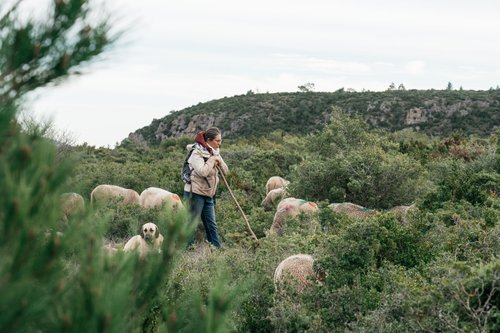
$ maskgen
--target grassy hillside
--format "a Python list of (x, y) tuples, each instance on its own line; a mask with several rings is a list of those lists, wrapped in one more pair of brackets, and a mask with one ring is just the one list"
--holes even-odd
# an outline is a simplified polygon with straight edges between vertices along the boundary
[(500, 128), (500, 90), (477, 91), (453, 90), (402, 90), (379, 92), (348, 92), (340, 90), (335, 92), (308, 92), (261, 94), (248, 93), (244, 95), (229, 97), (198, 104), (169, 114), (161, 119), (155, 119), (150, 125), (138, 130), (130, 136), (128, 140), (145, 141), (151, 144), (157, 144), (166, 138), (186, 135), (192, 136), (199, 130), (214, 125), (220, 127), (227, 137), (237, 137), (260, 136), (278, 129), (291, 134), (304, 134), (319, 130), (324, 126), (333, 107), (337, 107), (349, 114), (361, 116), (369, 124), (370, 128), (381, 128), (390, 131), (409, 129), (436, 136), (446, 136), (456, 131), (485, 136)]
[[(221, 152), (231, 171), (227, 179), (259, 240), (253, 241), (227, 189), (221, 184), (217, 199), (217, 219), (223, 250), (212, 249), (200, 239), (193, 248), (185, 249), (191, 231), (184, 213), (124, 205), (115, 200), (101, 206), (89, 205), (90, 192), (98, 184), (112, 184), (140, 191), (153, 185), (181, 195), (182, 185), (179, 174), (188, 138), (169, 138), (156, 147), (132, 143), (113, 149), (79, 146), (56, 154), (56, 148), (36, 132), (23, 134), (6, 127), (0, 128), (5, 133), (0, 156), (0, 178), (7, 187), (0, 206), (3, 263), (0, 267), (3, 276), (0, 326), (3, 331), (30, 331), (37, 329), (56, 331), (85, 331), (190, 332), (421, 332), (494, 332), (500, 330), (500, 199), (500, 154), (498, 132), (485, 138), (460, 135), (430, 138), (420, 133), (371, 131), (363, 119), (334, 112), (325, 128), (310, 135), (288, 134), (277, 130), (256, 140), (252, 138), (225, 139)], [(290, 180), (288, 196), (315, 202), (320, 208), (316, 213), (285, 218), (281, 236), (268, 235), (277, 209), (266, 210), (261, 206), (266, 180), (275, 174)], [(293, 282), (283, 288), (274, 285), (273, 274), (282, 260), (294, 254), (307, 254), (313, 256), (314, 264), (302, 290), (295, 289)], [(122, 252), (123, 244), (146, 222), (156, 223), (165, 237), (161, 251), (152, 253), (142, 260), (136, 255)], [(86, 210), (61, 221), (60, 193), (69, 191), (83, 194)], [(350, 202), (365, 207), (366, 217), (349, 216), (333, 210), (329, 204)], [(415, 204), (405, 215), (389, 210), (395, 206)]]
[[(311, 135), (287, 134), (282, 131), (269, 133), (256, 140), (249, 138), (225, 138), (221, 153), (231, 170), (228, 181), (259, 240), (253, 241), (225, 186), (220, 186), (217, 203), (217, 219), (224, 250), (216, 251), (201, 242), (192, 250), (177, 252), (177, 263), (152, 312), (146, 317), (147, 331), (156, 332), (162, 317), (162, 307), (184, 309), (187, 300), (198, 294), (203, 304), (209, 306), (213, 286), (223, 286), (220, 296), (232, 304), (225, 325), (230, 332), (337, 332), (496, 331), (500, 329), (500, 261), (500, 204), (497, 193), (500, 189), (498, 133), (483, 138), (455, 134), (449, 137), (433, 138), (414, 132), (385, 133), (371, 130), (364, 120), (334, 111), (325, 127)], [(179, 172), (185, 152), (186, 138), (170, 138), (155, 146), (147, 147), (131, 142), (114, 150), (88, 147), (75, 147), (75, 153), (81, 156), (67, 188), (78, 188), (87, 199), (94, 185), (105, 183), (131, 188), (139, 192), (150, 186), (161, 187), (178, 194), (183, 193)], [(315, 215), (287, 219), (282, 236), (268, 236), (276, 210), (267, 211), (261, 206), (266, 180), (272, 175), (279, 175), (291, 181), (289, 196), (316, 202), (321, 209)], [(274, 290), (273, 272), (284, 258), (299, 253), (311, 254), (315, 260), (314, 271), (320, 280), (302, 292)], [(120, 246), (140, 223), (151, 221), (163, 223), (158, 211), (145, 210), (140, 207), (124, 208), (113, 204), (93, 213), (109, 218), (103, 236)], [(369, 209), (371, 216), (358, 218), (332, 211), (328, 204), (351, 202)], [(404, 218), (389, 210), (397, 205), (416, 205)]]

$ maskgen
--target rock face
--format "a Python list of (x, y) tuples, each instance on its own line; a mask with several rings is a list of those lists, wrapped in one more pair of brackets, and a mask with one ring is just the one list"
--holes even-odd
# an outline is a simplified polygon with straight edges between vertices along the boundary
[(185, 115), (182, 114), (175, 118), (174, 118), (170, 126), (168, 127), (161, 121), (158, 127), (155, 132), (155, 137), (160, 141), (168, 137), (172, 137), (189, 136), (195, 137), (197, 133), (201, 130), (215, 125), (217, 121), (217, 117), (211, 114), (198, 114), (193, 116), (189, 118)]
[(426, 111), (424, 109), (420, 108), (412, 108), (407, 112), (405, 122), (406, 125), (410, 125), (419, 124), (427, 121)]

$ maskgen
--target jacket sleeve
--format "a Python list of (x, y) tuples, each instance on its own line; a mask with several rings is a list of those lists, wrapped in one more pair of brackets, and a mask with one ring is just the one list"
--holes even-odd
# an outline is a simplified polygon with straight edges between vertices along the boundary
[(205, 162), (205, 161), (200, 153), (196, 151), (194, 151), (188, 161), (192, 168), (196, 173), (202, 177), (207, 177), (210, 173), (215, 167), (216, 159), (213, 155)]
[(220, 155), (219, 156), (222, 163), (220, 164), (220, 168), (223, 174), (226, 175), (230, 172), (229, 171), (228, 167)]

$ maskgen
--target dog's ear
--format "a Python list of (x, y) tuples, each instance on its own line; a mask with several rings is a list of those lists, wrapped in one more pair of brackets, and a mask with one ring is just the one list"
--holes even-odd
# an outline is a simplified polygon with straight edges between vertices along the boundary
[(157, 225), (155, 228), (155, 238), (158, 238), (160, 233), (159, 234), (159, 229)]

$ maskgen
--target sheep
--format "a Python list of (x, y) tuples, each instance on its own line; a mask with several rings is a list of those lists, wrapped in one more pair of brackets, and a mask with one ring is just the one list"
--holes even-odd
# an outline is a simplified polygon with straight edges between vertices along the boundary
[(364, 207), (359, 205), (348, 202), (342, 203), (333, 203), (328, 206), (330, 208), (335, 212), (342, 213), (346, 215), (351, 218), (364, 218), (375, 215), (376, 211)]
[(61, 204), (63, 216), (62, 215), (63, 222), (67, 222), (70, 216), (76, 213), (83, 213), (85, 204), (84, 199), (80, 194), (74, 192), (70, 192), (61, 194)]
[(103, 244), (102, 247), (104, 254), (109, 255), (107, 256), (112, 256), (118, 252), (118, 245), (114, 242), (110, 240), (105, 239)]
[(140, 203), (139, 194), (134, 190), (121, 187), (120, 186), (103, 184), (104, 185), (98, 185), (91, 193), (91, 204), (98, 202), (104, 202), (110, 198), (119, 197), (123, 197), (123, 203), (131, 205)]
[(275, 207), (287, 194), (287, 190), (284, 188), (277, 188), (268, 192), (266, 196), (261, 203), (261, 206), (263, 206), (264, 210), (268, 211)]
[(319, 209), (316, 203), (290, 197), (284, 199), (279, 203), (275, 214), (273, 219), (273, 223), (269, 231), (269, 235), (281, 235), (283, 232), (283, 227), (285, 223), (288, 218), (293, 218), (297, 216), (301, 213), (304, 213), (310, 215), (320, 210)]
[(266, 186), (266, 196), (271, 190), (275, 189), (280, 188), (286, 188), (289, 184), (290, 182), (286, 180), (281, 177), (277, 176), (271, 176), (266, 183), (265, 188)]
[(298, 293), (304, 292), (305, 288), (311, 285), (313, 279), (317, 278), (313, 268), (314, 259), (311, 255), (305, 254), (298, 254), (287, 257), (276, 267), (273, 278), (275, 288), (278, 292), (284, 289), (282, 288), (288, 286)]
[(409, 206), (404, 205), (396, 206), (390, 209), (389, 212), (393, 212), (395, 214), (398, 219), (400, 223), (405, 224), (407, 223), (407, 221), (406, 217), (409, 210), (412, 210), (416, 208), (415, 204), (413, 204)]
[(146, 208), (161, 207), (164, 202), (170, 209), (177, 209), (183, 207), (180, 197), (176, 194), (165, 190), (160, 188), (150, 187), (141, 192), (140, 197), (140, 205)]

